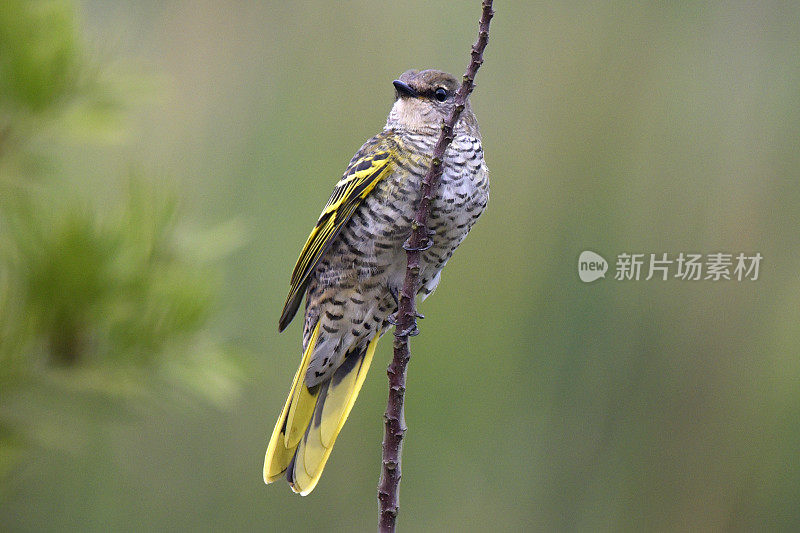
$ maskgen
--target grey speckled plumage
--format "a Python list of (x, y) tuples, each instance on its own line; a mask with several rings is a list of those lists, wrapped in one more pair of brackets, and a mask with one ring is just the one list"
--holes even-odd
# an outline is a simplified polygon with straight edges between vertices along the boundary
[[(405, 276), (406, 253), (402, 246), (411, 233), (411, 223), (420, 198), (420, 187), (444, 118), (450, 112), (458, 81), (448, 74), (433, 70), (405, 72), (395, 83), (398, 95), (383, 131), (365, 143), (349, 163), (302, 252), (292, 277), (292, 287), (280, 322), (281, 330), (289, 323), (305, 293), (306, 301), (303, 336), (304, 357), (294, 387), (272, 436), (265, 463), (265, 481), (270, 482), (287, 469), (287, 478), (295, 491), (307, 494), (316, 484), (334, 440), (324, 426), (326, 416), (335, 418), (340, 429), (360, 388), (348, 392), (347, 407), (342, 410), (338, 397), (335, 408), (326, 408), (326, 399), (350, 372), (365, 373), (377, 337), (389, 327)], [(489, 194), (488, 170), (485, 164), (477, 122), (468, 104), (454, 130), (455, 137), (445, 154), (444, 170), (436, 197), (432, 203), (428, 226), (433, 232), (433, 246), (421, 254), (419, 296), (425, 299), (439, 284), (441, 270), (486, 207)], [(313, 404), (302, 404), (300, 391), (313, 399)], [(289, 434), (304, 433), (297, 444)], [(322, 428), (321, 451), (312, 451), (321, 445), (316, 434)], [(308, 411), (305, 420), (292, 415)]]

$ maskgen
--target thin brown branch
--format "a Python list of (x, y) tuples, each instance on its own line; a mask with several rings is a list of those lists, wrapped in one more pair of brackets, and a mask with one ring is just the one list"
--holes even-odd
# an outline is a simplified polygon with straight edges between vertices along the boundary
[(422, 183), (422, 196), (412, 224), (412, 233), (406, 244), (408, 260), (404, 284), (399, 296), (399, 304), (395, 334), (393, 359), (387, 370), (389, 385), (387, 408), (384, 417), (384, 437), (382, 447), (382, 472), (378, 490), (378, 497), (380, 509), (379, 530), (383, 532), (394, 532), (399, 506), (399, 485), (401, 477), (402, 441), (407, 429), (404, 416), (404, 400), (407, 366), (410, 358), (409, 337), (416, 329), (415, 295), (419, 287), (420, 253), (429, 246), (429, 231), (426, 224), (430, 211), (431, 200), (435, 197), (443, 171), (445, 151), (453, 139), (453, 130), (465, 106), (467, 99), (474, 88), (474, 80), (477, 70), (483, 62), (483, 53), (488, 41), (489, 24), (494, 13), (491, 0), (483, 0), (477, 41), (472, 46), (471, 59), (455, 98), (455, 105), (452, 113), (442, 125), (442, 131), (432, 153), (432, 163)]

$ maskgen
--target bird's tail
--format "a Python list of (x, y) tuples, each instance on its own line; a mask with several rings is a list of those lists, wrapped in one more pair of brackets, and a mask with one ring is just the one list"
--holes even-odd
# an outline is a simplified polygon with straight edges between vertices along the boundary
[(266, 483), (272, 483), (285, 472), (293, 491), (305, 496), (311, 492), (318, 482), (335, 441), (355, 402), (368, 370), (380, 335), (379, 331), (365, 346), (348, 351), (342, 363), (329, 380), (309, 388), (305, 384), (305, 376), (318, 336), (320, 327), (318, 323), (306, 348), (287, 400), (275, 427), (266, 452), (263, 475)]

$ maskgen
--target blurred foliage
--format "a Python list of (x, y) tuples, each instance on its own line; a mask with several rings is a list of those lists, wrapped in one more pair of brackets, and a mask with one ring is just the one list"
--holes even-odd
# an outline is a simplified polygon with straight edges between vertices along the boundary
[(23, 113), (43, 113), (74, 95), (80, 62), (80, 53), (71, 3), (58, 1), (46, 1), (8, 0), (0, 11), (0, 90), (4, 112)]
[[(124, 412), (127, 402), (151, 396), (164, 401), (170, 389), (222, 404), (232, 399), (240, 373), (237, 363), (207, 328), (219, 287), (219, 270), (212, 264), (221, 257), (208, 249), (233, 249), (241, 238), (241, 228), (235, 223), (205, 234), (182, 227), (177, 193), (136, 171), (110, 178), (121, 192), (105, 203), (90, 191), (73, 191), (70, 182), (61, 176), (59, 155), (51, 148), (71, 141), (63, 123), (82, 116), (78, 129), (69, 129), (85, 140), (121, 119), (119, 97), (92, 74), (98, 70), (86, 57), (76, 25), (75, 6), (69, 1), (11, 0), (0, 6), (0, 391), (0, 476), (11, 466), (22, 451), (30, 447), (81, 449), (73, 446), (75, 417), (92, 418), (91, 410), (72, 412), (52, 402), (56, 396), (65, 402), (91, 397), (115, 401), (119, 413)], [(36, 143), (34, 138), (45, 136), (49, 143)], [(53, 416), (61, 408), (66, 416)], [(85, 121), (93, 113), (97, 121)]]
[(0, 5), (0, 151), (2, 168), (7, 170), (17, 164), (16, 174), (34, 174), (35, 158), (31, 158), (31, 150), (35, 151), (32, 139), (38, 136), (85, 136), (97, 140), (120, 128), (121, 111), (125, 103), (118, 97), (124, 93), (122, 86), (130, 80), (108, 78), (98, 66), (87, 59), (76, 25), (73, 2), (57, 0), (10, 0)]

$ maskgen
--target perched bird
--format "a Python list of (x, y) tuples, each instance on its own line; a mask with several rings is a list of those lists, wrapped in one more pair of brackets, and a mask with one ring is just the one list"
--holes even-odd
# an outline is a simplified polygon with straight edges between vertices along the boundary
[[(359, 393), (380, 336), (394, 323), (407, 260), (403, 244), (410, 237), (412, 221), (421, 196), (420, 188), (444, 119), (450, 115), (459, 83), (452, 75), (436, 70), (409, 70), (393, 82), (397, 95), (383, 131), (366, 142), (350, 161), (309, 236), (292, 273), (290, 290), (278, 325), (282, 332), (294, 317), (304, 296), (306, 300), (302, 345), (304, 351), (288, 397), (268, 444), (263, 473), (266, 484), (285, 474), (293, 491), (307, 496), (317, 484), (334, 443)], [(419, 295), (422, 300), (439, 284), (441, 270), (486, 207), (489, 193), (488, 170), (485, 164), (477, 122), (468, 102), (454, 129), (454, 139), (444, 155), (444, 172), (427, 221), (434, 244), (421, 254)]]

